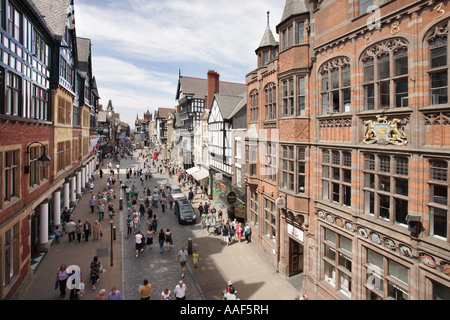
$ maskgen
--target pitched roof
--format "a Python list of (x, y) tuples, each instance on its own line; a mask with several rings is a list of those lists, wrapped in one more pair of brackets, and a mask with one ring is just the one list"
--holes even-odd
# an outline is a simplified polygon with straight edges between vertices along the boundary
[(89, 69), (89, 60), (91, 44), (91, 40), (90, 39), (77, 37), (77, 49), (79, 65), (79, 72), (85, 77)]
[(68, 9), (70, 4), (70, 0), (33, 0), (36, 7), (39, 11), (50, 28), (55, 35), (62, 37), (64, 34), (68, 13)]
[(234, 114), (237, 107), (240, 106), (241, 109), (243, 105), (242, 101), (247, 99), (243, 96), (245, 95), (246, 98), (246, 94), (242, 94), (242, 95), (237, 96), (222, 94), (218, 93), (220, 94), (215, 94), (215, 96), (214, 97), (221, 112), (222, 116), (224, 119), (228, 119)]
[(167, 117), (170, 112), (175, 113), (176, 111), (176, 109), (174, 108), (158, 108), (158, 114), (159, 118), (167, 118)]
[[(191, 95), (195, 98), (204, 99), (207, 94), (207, 79), (203, 79), (190, 77), (180, 76), (179, 82), (180, 88), (184, 95)], [(235, 83), (222, 81), (219, 81), (219, 92), (222, 94), (234, 95), (238, 95), (242, 93), (246, 88), (246, 84)], [(178, 92), (177, 95), (178, 98)]]
[(260, 44), (258, 48), (260, 48), (268, 46), (275, 46), (277, 45), (277, 41), (276, 41), (270, 28), (269, 19), (269, 13), (271, 12), (267, 12), (267, 24), (266, 29)]
[(283, 13), (280, 24), (281, 24), (285, 21), (293, 16), (300, 14), (307, 13), (309, 13), (309, 7), (308, 0), (286, 0), (286, 1)]

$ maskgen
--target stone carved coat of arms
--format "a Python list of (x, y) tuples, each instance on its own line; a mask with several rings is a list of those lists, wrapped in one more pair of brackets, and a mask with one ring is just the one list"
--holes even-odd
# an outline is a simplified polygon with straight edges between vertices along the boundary
[(378, 115), (376, 121), (369, 120), (365, 121), (365, 125), (367, 126), (363, 142), (366, 144), (383, 144), (406, 145), (407, 143), (407, 137), (400, 125), (401, 120), (397, 119), (393, 119), (388, 121), (386, 117), (382, 117)]

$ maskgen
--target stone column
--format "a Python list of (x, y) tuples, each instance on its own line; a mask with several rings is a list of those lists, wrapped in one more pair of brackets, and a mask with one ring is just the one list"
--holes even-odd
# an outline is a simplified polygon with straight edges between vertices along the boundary
[(39, 226), (39, 246), (38, 251), (41, 252), (47, 252), (50, 246), (48, 239), (49, 231), (48, 226), (49, 222), (48, 201), (49, 200), (46, 200), (40, 204)]
[(61, 224), (61, 189), (57, 189), (53, 194), (53, 200), (54, 214), (54, 218), (53, 225), (56, 226), (60, 224)]
[(66, 208), (66, 207), (69, 208), (70, 206), (70, 183), (67, 179), (64, 184), (64, 192), (63, 207)]
[(76, 204), (76, 178), (74, 174), (70, 179), (70, 204), (73, 206), (77, 205)]
[(82, 186), (81, 171), (78, 171), (76, 174), (76, 196), (80, 198), (81, 198), (81, 190)]
[(81, 187), (83, 192), (86, 192), (85, 188), (86, 184), (86, 168), (83, 166), (81, 169)]

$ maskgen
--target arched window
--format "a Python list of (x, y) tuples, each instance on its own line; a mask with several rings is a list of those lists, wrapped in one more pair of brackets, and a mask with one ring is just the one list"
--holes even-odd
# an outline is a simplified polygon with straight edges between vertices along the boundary
[(375, 44), (364, 51), (361, 57), (364, 73), (364, 79), (363, 83), (364, 91), (364, 110), (372, 110), (396, 108), (408, 106), (408, 42), (400, 38), (395, 38), (380, 42)]
[(323, 114), (333, 113), (350, 112), (351, 98), (351, 89), (350, 62), (348, 57), (336, 57), (324, 63), (319, 69), (319, 77), (321, 80), (321, 89), (322, 111)]
[(425, 39), (429, 46), (429, 71), (428, 71), (430, 79), (430, 93), (431, 99), (430, 104), (434, 105), (441, 104), (446, 104), (448, 100), (448, 26), (449, 20), (438, 24), (428, 33)]
[(276, 87), (275, 83), (270, 83), (264, 88), (265, 94), (265, 102), (266, 120), (272, 120), (276, 119), (277, 115), (277, 108)]
[(256, 90), (252, 90), (250, 94), (250, 103), (251, 101), (250, 110), (251, 116), (250, 120), (251, 122), (255, 122), (258, 121), (259, 115), (258, 117), (259, 107), (258, 109), (259, 102), (258, 91)]

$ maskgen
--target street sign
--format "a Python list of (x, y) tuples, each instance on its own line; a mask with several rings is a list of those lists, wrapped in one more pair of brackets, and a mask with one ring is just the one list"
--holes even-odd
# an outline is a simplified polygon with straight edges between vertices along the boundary
[(108, 223), (109, 224), (114, 224), (115, 223), (113, 219), (110, 219)]

